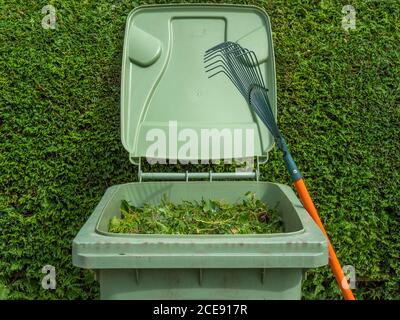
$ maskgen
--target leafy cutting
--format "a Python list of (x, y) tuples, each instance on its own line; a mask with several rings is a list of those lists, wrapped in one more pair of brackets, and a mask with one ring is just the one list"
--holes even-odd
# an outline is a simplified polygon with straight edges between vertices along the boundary
[(240, 234), (263, 233), (275, 233), (284, 232), (283, 224), (277, 210), (268, 208), (267, 204), (257, 198), (255, 194), (251, 192), (247, 192), (242, 202), (232, 204), (228, 203), (223, 200), (203, 199), (200, 201), (183, 201), (178, 204), (172, 203), (169, 199), (164, 196), (159, 205), (145, 203), (142, 207), (131, 206), (126, 200), (122, 200), (120, 209), (121, 217), (114, 216), (110, 221), (109, 227), (109, 231), (114, 233), (169, 234)]

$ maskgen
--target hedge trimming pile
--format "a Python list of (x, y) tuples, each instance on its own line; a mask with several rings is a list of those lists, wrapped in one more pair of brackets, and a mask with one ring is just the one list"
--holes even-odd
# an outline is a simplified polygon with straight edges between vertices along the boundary
[[(136, 180), (136, 172), (120, 142), (119, 108), (121, 56), (126, 16), (137, 5), (145, 1), (50, 1), (57, 11), (57, 30), (44, 30), (40, 24), (45, 15), (40, 11), (47, 2), (11, 0), (2, 3), (0, 14), (0, 226), (0, 298), (49, 299), (98, 298), (98, 288), (91, 272), (73, 267), (71, 261), (71, 241), (94, 209), (107, 187)], [(341, 262), (356, 267), (357, 288), (354, 292), (358, 299), (399, 299), (400, 205), (400, 121), (399, 94), (400, 64), (398, 45), (400, 41), (400, 3), (395, 1), (351, 1), (356, 10), (356, 30), (342, 30), (342, 1), (331, 1), (284, 3), (248, 0), (241, 3), (257, 4), (265, 8), (271, 18), (276, 58), (278, 94), (278, 123), (297, 161)], [(336, 299), (341, 297), (328, 266), (310, 271), (302, 287), (304, 299)], [(261, 166), (261, 180), (291, 184), (279, 152), (273, 151), (267, 164)], [(44, 290), (41, 285), (45, 264), (56, 267), (57, 290)], [(159, 166), (156, 170), (182, 170), (187, 168)], [(226, 169), (219, 165), (213, 171)]]
[(145, 204), (141, 207), (136, 207), (123, 200), (120, 209), (121, 217), (114, 216), (110, 221), (109, 226), (109, 232), (116, 233), (164, 234), (250, 234), (254, 233), (258, 234), (275, 233), (284, 232), (283, 224), (276, 210), (269, 209), (267, 205), (256, 197), (254, 193), (248, 192), (245, 199), (240, 203), (231, 204), (221, 200), (217, 200), (213, 199), (197, 201), (184, 201), (179, 204), (175, 204), (164, 197), (160, 205)]

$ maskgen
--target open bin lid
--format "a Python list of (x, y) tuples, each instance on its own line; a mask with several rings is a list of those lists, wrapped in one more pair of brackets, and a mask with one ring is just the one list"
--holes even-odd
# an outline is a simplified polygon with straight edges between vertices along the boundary
[(276, 117), (276, 90), (275, 67), (270, 21), (266, 13), (262, 10), (253, 6), (219, 5), (206, 5), (162, 5), (138, 7), (128, 15), (126, 26), (123, 52), (121, 94), (121, 139), (132, 160), (141, 157), (187, 160), (227, 159), (260, 156), (266, 156), (274, 143), (272, 136), (228, 78), (222, 75), (209, 79), (204, 69), (203, 56), (206, 50), (224, 41), (236, 42), (256, 53), (269, 93), (270, 102)]

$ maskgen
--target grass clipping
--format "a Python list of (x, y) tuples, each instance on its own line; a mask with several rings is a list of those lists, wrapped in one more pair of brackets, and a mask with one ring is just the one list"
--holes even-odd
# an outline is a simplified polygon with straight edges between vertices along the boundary
[(164, 196), (160, 205), (145, 204), (143, 207), (137, 207), (130, 205), (127, 201), (123, 200), (120, 209), (122, 218), (114, 217), (110, 220), (109, 228), (109, 232), (116, 233), (164, 234), (230, 234), (275, 233), (284, 232), (282, 220), (275, 209), (269, 209), (265, 203), (255, 197), (255, 193), (247, 192), (244, 199), (241, 203), (231, 204), (218, 200), (184, 201), (179, 204), (174, 204)]

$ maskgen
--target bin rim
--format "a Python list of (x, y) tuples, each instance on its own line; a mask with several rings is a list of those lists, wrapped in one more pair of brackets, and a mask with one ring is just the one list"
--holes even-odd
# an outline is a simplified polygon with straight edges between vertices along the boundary
[[(262, 191), (267, 184), (271, 192), (279, 192), (280, 200), (290, 214), (287, 219), (299, 219), (302, 229), (292, 232), (269, 234), (223, 235), (195, 235), (117, 234), (112, 235), (99, 233), (99, 223), (111, 198), (119, 197), (118, 192), (126, 192), (119, 188), (132, 186), (131, 192), (146, 194), (150, 191), (160, 193), (164, 190), (162, 184), (169, 187), (172, 183), (173, 193), (180, 189), (179, 185), (207, 184), (208, 182), (135, 182), (109, 187), (97, 207), (76, 236), (72, 243), (73, 253), (73, 264), (85, 268), (236, 268), (241, 267), (246, 268), (273, 267), (308, 268), (326, 265), (328, 261), (327, 240), (309, 216), (289, 186), (268, 182), (244, 181), (234, 182), (224, 181), (212, 182), (216, 189), (221, 190), (228, 183), (238, 191), (248, 187)], [(192, 190), (201, 190), (201, 185), (197, 188), (193, 185)], [(104, 222), (106, 225), (108, 217)], [(135, 189), (141, 187), (145, 189)]]

